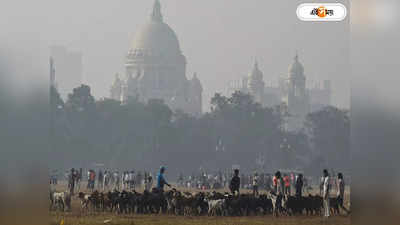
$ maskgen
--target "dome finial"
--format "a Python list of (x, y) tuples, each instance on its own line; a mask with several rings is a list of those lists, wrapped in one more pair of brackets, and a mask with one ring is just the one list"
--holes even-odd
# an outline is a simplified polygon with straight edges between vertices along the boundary
[(295, 61), (298, 61), (299, 56), (298, 55), (298, 50), (296, 50), (295, 57), (295, 59), (294, 57)]
[(162, 22), (163, 21), (163, 17), (161, 11), (161, 5), (159, 1), (160, 0), (155, 0), (153, 7), (153, 11), (151, 17), (152, 21), (158, 22)]

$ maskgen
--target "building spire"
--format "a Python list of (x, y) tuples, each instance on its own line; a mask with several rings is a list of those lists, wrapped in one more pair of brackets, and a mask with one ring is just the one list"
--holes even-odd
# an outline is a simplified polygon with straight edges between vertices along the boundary
[(259, 70), (258, 67), (258, 62), (257, 58), (255, 58), (254, 69)]
[(50, 57), (49, 61), (50, 65), (50, 85), (55, 88), (57, 89), (56, 78), (55, 64), (54, 61), (53, 57)]
[(153, 7), (153, 11), (151, 16), (151, 20), (155, 22), (163, 22), (163, 17), (161, 11), (161, 5), (159, 1), (160, 0), (155, 0)]
[(294, 59), (297, 63), (299, 57), (298, 54), (298, 52), (297, 49), (295, 55)]

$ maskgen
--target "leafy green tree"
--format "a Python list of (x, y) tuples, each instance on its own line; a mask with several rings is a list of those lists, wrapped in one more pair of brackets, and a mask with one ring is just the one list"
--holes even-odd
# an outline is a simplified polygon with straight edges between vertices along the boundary
[(222, 149), (224, 149), (226, 153), (220, 156), (220, 161), (223, 161), (225, 167), (231, 166), (232, 164), (253, 165), (258, 154), (264, 153), (270, 157), (272, 157), (279, 152), (279, 142), (281, 134), (281, 117), (279, 112), (271, 108), (263, 107), (259, 104), (255, 102), (251, 96), (247, 94), (239, 92), (235, 92), (229, 98), (216, 94), (213, 98), (211, 102), (215, 110), (211, 112), (211, 117), (214, 121), (214, 127), (215, 143), (219, 145), (223, 145)]
[(99, 134), (96, 125), (98, 120), (96, 112), (96, 106), (94, 97), (92, 96), (90, 87), (86, 85), (81, 85), (80, 87), (74, 88), (72, 93), (69, 94), (65, 105), (66, 117), (68, 125), (70, 143), (69, 150), (71, 154), (78, 158), (75, 163), (84, 164), (88, 163), (87, 160), (93, 160), (96, 150), (94, 143), (95, 143)]
[(74, 88), (72, 93), (68, 95), (68, 98), (66, 103), (68, 110), (72, 111), (81, 112), (87, 111), (85, 112), (93, 112), (95, 109), (95, 100), (93, 96), (91, 94), (91, 90), (89, 86), (82, 84), (80, 87)]
[(305, 125), (305, 129), (309, 137), (314, 157), (319, 160), (314, 160), (313, 165), (320, 171), (323, 167), (333, 169), (349, 169), (350, 147), (350, 126), (349, 111), (343, 110), (330, 106), (329, 106), (317, 111), (309, 114), (306, 118)]

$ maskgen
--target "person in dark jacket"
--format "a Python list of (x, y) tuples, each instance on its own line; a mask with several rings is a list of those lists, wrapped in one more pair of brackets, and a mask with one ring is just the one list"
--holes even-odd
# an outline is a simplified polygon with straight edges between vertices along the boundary
[(296, 197), (298, 197), (298, 198), (302, 196), (303, 182), (303, 175), (301, 174), (299, 174), (297, 179), (296, 182), (295, 186), (296, 190)]
[(230, 188), (232, 194), (235, 194), (235, 192), (240, 193), (239, 188), (240, 190), (240, 184), (239, 169), (235, 169), (234, 171), (234, 175), (231, 180), (229, 188)]
[(344, 206), (345, 187), (345, 183), (344, 181), (343, 174), (342, 173), (338, 173), (337, 184), (337, 199), (339, 207), (343, 209), (347, 214), (350, 214), (350, 210), (346, 209)]

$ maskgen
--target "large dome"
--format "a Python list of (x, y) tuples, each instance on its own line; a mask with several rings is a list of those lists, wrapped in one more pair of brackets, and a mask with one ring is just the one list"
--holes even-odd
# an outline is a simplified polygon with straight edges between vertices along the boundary
[(162, 22), (154, 21), (150, 21), (139, 29), (135, 36), (131, 50), (140, 50), (146, 52), (151, 51), (149, 52), (165, 55), (176, 55), (181, 53), (180, 49), (179, 42), (175, 33), (168, 25)]
[(167, 24), (163, 22), (163, 19), (161, 11), (161, 6), (158, 0), (156, 0), (154, 4), (153, 11), (150, 18), (150, 21), (141, 27), (136, 34), (133, 43), (131, 50), (139, 52), (146, 54), (161, 55), (172, 56), (180, 55), (181, 52), (178, 39), (175, 33)]

